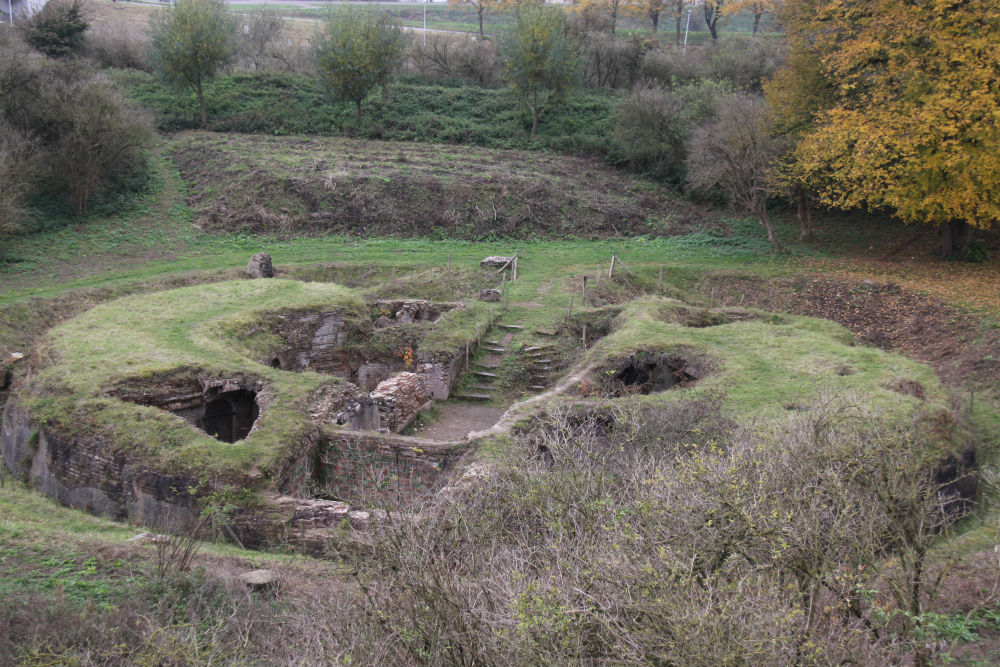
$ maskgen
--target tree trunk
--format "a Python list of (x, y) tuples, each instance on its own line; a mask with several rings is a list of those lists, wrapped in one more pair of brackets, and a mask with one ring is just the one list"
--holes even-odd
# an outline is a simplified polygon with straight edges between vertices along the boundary
[(682, 26), (683, 14), (676, 14), (675, 17), (676, 41), (676, 46), (681, 46), (682, 42)]
[(653, 27), (652, 30), (654, 34), (658, 31), (659, 11), (654, 12), (650, 11), (649, 14)]
[(754, 14), (753, 35), (755, 35), (758, 33), (759, 25), (762, 16), (762, 12), (755, 12)]
[(484, 39), (483, 18), (483, 14), (485, 7), (481, 7), (478, 11), (478, 16), (479, 30), (481, 39)]
[(952, 220), (942, 226), (942, 258), (947, 259), (960, 259), (964, 258), (972, 237), (972, 228), (968, 223), (958, 220)]
[(804, 188), (800, 186), (796, 188), (797, 218), (800, 225), (800, 239), (805, 242), (813, 241), (813, 230), (811, 216), (811, 202)]
[(717, 11), (711, 10), (706, 2), (703, 6), (703, 11), (706, 24), (709, 29), (713, 41), (717, 41), (718, 37), (716, 29), (717, 15)]
[(532, 93), (531, 109), (533, 116), (533, 122), (530, 137), (530, 142), (535, 140), (540, 114), (537, 99), (537, 90)]
[(616, 30), (617, 16), (617, 4), (613, 4), (611, 14), (611, 22), (612, 20), (611, 31), (612, 35), (614, 35)]
[(767, 233), (768, 239), (772, 246), (772, 254), (777, 254), (784, 253), (784, 248), (777, 239), (767, 213), (765, 202), (758, 207), (757, 214), (760, 221)]
[(199, 76), (196, 83), (196, 90), (199, 101), (201, 125), (202, 129), (207, 129), (207, 114), (203, 91), (202, 82)]
[(361, 126), (361, 100), (357, 98), (356, 103), (356, 130), (360, 132)]

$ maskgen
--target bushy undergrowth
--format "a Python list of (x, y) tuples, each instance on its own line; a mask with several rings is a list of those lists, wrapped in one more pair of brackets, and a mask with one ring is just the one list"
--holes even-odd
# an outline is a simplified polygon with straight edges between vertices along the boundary
[[(366, 138), (470, 144), (495, 148), (519, 148), (532, 146), (528, 138), (531, 118), (507, 91), (460, 85), (428, 85), (413, 79), (404, 79), (391, 86), (390, 102), (370, 98), (366, 101), (361, 133)], [(336, 135), (354, 132), (353, 108), (346, 104), (329, 102), (313, 79), (293, 74), (272, 72), (234, 74), (205, 84), (210, 130), (270, 134), (307, 134)], [(570, 99), (565, 104), (547, 111), (541, 122), (535, 147), (549, 147), (588, 154), (603, 154), (607, 149), (615, 98), (604, 94), (583, 94)], [(168, 131), (198, 127), (197, 103), (192, 94), (173, 92), (148, 75), (133, 71), (116, 73), (114, 77), (128, 89), (135, 100), (159, 113), (159, 128)]]
[[(331, 568), (307, 576), (288, 568), (277, 596), (251, 594), (224, 569), (186, 573), (138, 571), (98, 608), (58, 594), (12, 593), (0, 610), (0, 661), (33, 664), (322, 664), (340, 663), (442, 665), (543, 664), (927, 664), (938, 638), (975, 638), (975, 625), (941, 613), (934, 600), (956, 561), (937, 546), (956, 498), (933, 474), (940, 455), (932, 433), (917, 426), (896, 424), (859, 406), (858, 399), (821, 395), (812, 408), (771, 426), (734, 424), (722, 411), (720, 398), (709, 396), (663, 405), (629, 402), (599, 405), (587, 413), (554, 408), (522, 427), (492, 468), (414, 516), (391, 513), (362, 541), (343, 545), (346, 579)], [(973, 601), (991, 610), (994, 598)]]
[[(5, 90), (0, 102), (0, 121), (18, 141), (8, 138), (0, 148), (7, 164), (24, 163), (14, 175), (19, 183), (4, 190), (9, 200), (3, 207), (0, 228), (6, 233), (32, 229), (32, 216), (25, 214), (33, 195), (48, 208), (56, 208), (77, 215), (84, 213), (93, 199), (113, 198), (136, 185), (145, 173), (144, 149), (150, 140), (151, 128), (146, 114), (127, 101), (106, 76), (94, 70), (81, 60), (52, 59), (32, 50), (11, 31), (0, 31), (0, 89)], [(31, 144), (29, 159), (25, 160), (18, 148), (24, 141)]]
[(720, 414), (717, 401), (708, 398), (662, 407), (620, 406), (583, 415), (554, 411), (517, 437), (513, 450), (469, 492), (424, 512), (420, 522), (392, 521), (379, 525), (372, 550), (356, 560), (368, 620), (394, 641), (387, 661), (410, 664), (881, 664), (914, 658), (913, 632), (932, 605), (942, 569), (929, 566), (928, 549), (946, 522), (947, 492), (933, 479), (927, 432), (894, 425), (836, 397), (772, 431), (736, 426)]

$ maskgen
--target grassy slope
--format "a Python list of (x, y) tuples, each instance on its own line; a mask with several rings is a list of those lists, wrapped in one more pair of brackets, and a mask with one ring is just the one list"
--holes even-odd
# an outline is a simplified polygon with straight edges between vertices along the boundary
[[(483, 255), (520, 249), (522, 276), (512, 289), (510, 318), (529, 323), (544, 323), (543, 310), (529, 306), (538, 302), (550, 308), (564, 307), (578, 287), (578, 276), (606, 266), (613, 250), (647, 283), (656, 281), (660, 265), (664, 265), (665, 294), (684, 296), (688, 300), (709, 306), (711, 298), (697, 289), (708, 274), (779, 276), (822, 270), (831, 263), (850, 268), (858, 279), (877, 269), (884, 280), (905, 277), (913, 286), (938, 289), (947, 296), (947, 281), (938, 277), (943, 266), (919, 255), (915, 260), (880, 262), (865, 250), (872, 231), (864, 222), (843, 218), (823, 224), (824, 242), (812, 248), (791, 244), (800, 253), (790, 258), (772, 258), (754, 223), (731, 223), (725, 236), (701, 232), (671, 238), (586, 241), (483, 243), (420, 239), (347, 239), (335, 236), (281, 239), (234, 234), (206, 235), (190, 228), (191, 212), (178, 194), (184, 190), (168, 160), (159, 163), (164, 177), (158, 192), (115, 218), (93, 220), (74, 229), (38, 235), (19, 244), (18, 251), (32, 261), (6, 266), (0, 295), (0, 348), (21, 350), (45, 328), (86, 307), (123, 294), (175, 286), (180, 281), (218, 280), (237, 276), (250, 253), (262, 249), (271, 251), (279, 268), (308, 279), (340, 279), (360, 287), (370, 269), (352, 270), (372, 263), (383, 280), (393, 271), (448, 263), (472, 265)], [(43, 592), (61, 588), (87, 602), (115, 601), (121, 567), (114, 565), (122, 558), (104, 555), (128, 534), (125, 528), (56, 506), (46, 499), (8, 485), (0, 490), (5, 548), (0, 557), (10, 572), (24, 570), (24, 576), (9, 579), (15, 590)], [(765, 393), (780, 369), (816, 368), (827, 354), (847, 354), (865, 372), (871, 358), (882, 358), (882, 354), (864, 347), (846, 348), (827, 336), (822, 347), (809, 351), (811, 357), (797, 358), (798, 347), (787, 346), (768, 352), (782, 362), (776, 367), (747, 367), (748, 362), (738, 359), (739, 371), (748, 375), (744, 389)], [(948, 264), (947, 271), (961, 274), (965, 282), (990, 284), (996, 262), (984, 266)], [(985, 547), (992, 534), (989, 520), (970, 524), (966, 542), (970, 550)], [(731, 352), (757, 338), (765, 345), (772, 344), (769, 325), (736, 326), (745, 330)], [(995, 292), (981, 288), (961, 295), (969, 305), (987, 307)], [(793, 241), (795, 229), (779, 219), (779, 230), (787, 241)], [(141, 551), (131, 567), (148, 566), (151, 551)], [(853, 244), (848, 256), (828, 257), (832, 250), (845, 247), (847, 239)], [(988, 393), (979, 409), (996, 418)], [(898, 361), (899, 375), (914, 372), (911, 363)], [(331, 269), (309, 267), (313, 262), (341, 262)], [(29, 572), (26, 562), (51, 564)], [(877, 233), (900, 234), (899, 227)], [(644, 336), (643, 331), (623, 334)]]
[[(790, 259), (770, 258), (754, 224), (735, 225), (729, 237), (695, 234), (670, 239), (586, 242), (476, 243), (426, 239), (356, 240), (334, 237), (279, 240), (242, 234), (204, 235), (191, 228), (192, 213), (177, 193), (184, 191), (169, 160), (158, 164), (164, 175), (158, 191), (117, 216), (90, 220), (73, 228), (20, 240), (15, 250), (25, 261), (0, 267), (0, 351), (25, 348), (43, 329), (87, 307), (124, 294), (171, 287), (186, 281), (218, 280), (237, 275), (250, 253), (263, 248), (272, 251), (280, 268), (319, 262), (376, 263), (387, 275), (393, 266), (473, 262), (486, 254), (519, 246), (529, 265), (544, 266), (546, 278), (529, 269), (511, 294), (515, 302), (541, 301), (550, 306), (567, 303), (572, 278), (603, 263), (605, 270), (611, 250), (618, 250), (635, 272), (655, 281), (659, 264), (666, 264), (666, 281), (684, 291), (689, 299), (710, 302), (708, 295), (695, 292), (702, 277), (713, 272), (760, 277), (823, 273), (855, 281), (870, 278), (895, 281), (911, 289), (929, 291), (948, 302), (979, 310), (989, 326), (1000, 312), (996, 288), (999, 262), (982, 265), (942, 264), (929, 258), (923, 238), (913, 246), (919, 250), (885, 258), (882, 249), (867, 251), (875, 242), (911, 234), (912, 230), (877, 220), (877, 226), (840, 216), (831, 216), (820, 225), (821, 244), (806, 247), (791, 242), (797, 254)], [(2, 597), (20, 590), (60, 599), (69, 597), (81, 612), (133, 590), (119, 583), (147, 575), (153, 547), (129, 547), (125, 554), (118, 550), (130, 529), (58, 506), (35, 493), (22, 490), (8, 481), (0, 490), (0, 566), (3, 580)], [(966, 549), (988, 549), (996, 543), (995, 518), (985, 518), (965, 534)], [(246, 569), (286, 562), (287, 557), (243, 552), (239, 564)], [(537, 309), (514, 306), (511, 314), (532, 321), (539, 318)], [(779, 230), (786, 242), (794, 240), (795, 228), (779, 216)], [(235, 548), (208, 546), (209, 553), (235, 558)], [(979, 409), (997, 419), (988, 391)], [(317, 271), (303, 266), (301, 276)]]
[[(507, 89), (488, 89), (470, 85), (441, 85), (397, 81), (389, 87), (390, 99), (385, 101), (376, 90), (364, 102), (361, 129), (356, 126), (353, 105), (331, 100), (312, 77), (285, 73), (261, 72), (224, 75), (204, 84), (210, 130), (282, 135), (301, 134), (334, 135), (350, 134), (372, 139), (435, 141), (479, 145), (494, 148), (546, 147), (598, 154), (608, 152), (611, 120), (617, 101), (612, 92), (580, 91), (561, 105), (553, 107), (543, 115), (536, 142), (529, 142), (531, 117)], [(168, 131), (200, 128), (196, 98), (190, 91), (180, 92), (169, 88), (151, 75), (135, 71), (120, 71), (111, 73), (133, 99), (157, 113), (159, 128)]]
[(172, 143), (171, 155), (186, 183), (197, 224), (207, 232), (236, 231), (282, 235), (332, 233), (362, 236), (490, 239), (631, 236), (668, 236), (709, 222), (702, 209), (687, 202), (668, 189), (637, 177), (625, 175), (596, 160), (546, 153), (407, 142), (368, 142), (338, 138), (291, 137), (287, 138), (185, 132)]

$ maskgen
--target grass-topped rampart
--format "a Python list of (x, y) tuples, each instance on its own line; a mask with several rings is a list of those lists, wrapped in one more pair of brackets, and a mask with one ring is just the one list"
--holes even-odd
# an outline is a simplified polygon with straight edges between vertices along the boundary
[(329, 233), (362, 236), (422, 237), (462, 239), (600, 237), (631, 235), (669, 236), (705, 223), (705, 210), (681, 199), (666, 187), (617, 172), (598, 161), (536, 152), (487, 150), (473, 147), (396, 142), (366, 142), (330, 137), (274, 137), (189, 133), (176, 138), (171, 155), (187, 187), (199, 227), (213, 234), (236, 232), (287, 236)]
[[(260, 364), (253, 356), (259, 337), (241, 341), (226, 335), (265, 312), (290, 308), (340, 310), (346, 319), (360, 322), (368, 313), (355, 292), (335, 285), (279, 280), (263, 281), (234, 281), (131, 296), (98, 306), (54, 329), (44, 346), (45, 357), (53, 361), (32, 379), (26, 403), (34, 418), (63, 433), (94, 436), (109, 441), (119, 451), (174, 471), (227, 474), (244, 473), (251, 465), (265, 473), (273, 471), (309, 428), (308, 403), (317, 392), (342, 392), (345, 384), (333, 377), (309, 373), (284, 373)], [(120, 384), (145, 380), (151, 384), (180, 372), (216, 377), (253, 376), (269, 388), (273, 401), (261, 410), (258, 426), (245, 441), (232, 444), (218, 441), (168, 412), (123, 401), (108, 395)]]
[[(804, 410), (824, 392), (847, 393), (865, 396), (870, 406), (884, 413), (896, 412), (905, 419), (918, 415), (934, 418), (948, 412), (948, 398), (931, 369), (906, 358), (871, 347), (856, 345), (851, 334), (841, 326), (827, 320), (738, 309), (697, 310), (675, 300), (652, 297), (630, 302), (616, 319), (614, 330), (595, 344), (586, 354), (586, 363), (594, 368), (589, 379), (590, 390), (599, 392), (622, 359), (638, 353), (672, 354), (683, 358), (697, 370), (697, 382), (682, 390), (651, 395), (645, 401), (668, 401), (694, 394), (716, 394), (722, 397), (728, 411), (741, 417), (765, 420), (781, 417), (790, 410)], [(900, 392), (907, 381), (916, 383), (923, 389), (919, 398)]]

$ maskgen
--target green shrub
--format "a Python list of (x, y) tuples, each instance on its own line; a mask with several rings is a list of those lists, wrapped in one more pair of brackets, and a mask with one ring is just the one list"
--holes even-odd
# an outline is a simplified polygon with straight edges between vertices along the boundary
[(686, 151), (685, 144), (694, 128), (712, 118), (719, 100), (731, 91), (727, 84), (711, 81), (683, 85), (673, 90), (650, 86), (637, 87), (631, 97), (620, 105), (614, 119), (613, 138), (617, 156), (635, 170), (647, 173), (657, 179), (679, 186), (684, 182)]
[(84, 43), (83, 33), (87, 30), (89, 24), (84, 14), (82, 0), (51, 0), (28, 22), (25, 32), (27, 42), (36, 49), (51, 57), (67, 57), (80, 51)]
[[(0, 46), (0, 87), (6, 94), (0, 98), (0, 120), (32, 144), (29, 162), (18, 168), (21, 186), (11, 191), (20, 196), (35, 190), (51, 206), (55, 200), (69, 201), (75, 214), (83, 213), (92, 196), (98, 193), (124, 190), (134, 171), (145, 172), (142, 150), (150, 137), (151, 125), (144, 112), (125, 100), (109, 79), (91, 68), (82, 60), (52, 60), (32, 52), (16, 40), (5, 40)], [(12, 134), (7, 141), (11, 161), (16, 161)]]
[(990, 251), (988, 246), (983, 239), (974, 239), (969, 245), (966, 251), (964, 259), (968, 262), (979, 263), (988, 261), (990, 258)]
[(700, 78), (702, 74), (699, 64), (693, 57), (684, 53), (681, 49), (667, 46), (662, 48), (649, 51), (643, 58), (641, 65), (641, 78), (656, 84), (661, 87), (668, 88), (692, 82)]
[[(521, 110), (508, 90), (441, 82), (430, 84), (411, 77), (390, 85), (391, 99), (368, 101), (378, 119), (364, 121), (362, 135), (389, 140), (459, 143), (495, 148), (527, 148), (533, 145), (527, 140), (532, 118)], [(294, 134), (337, 135), (354, 133), (354, 110), (328, 100), (314, 79), (288, 72), (253, 72), (221, 77), (206, 84), (206, 101), (210, 114), (210, 130), (286, 135)], [(617, 98), (608, 93), (581, 93), (550, 109), (541, 120), (535, 145), (572, 151), (587, 155), (605, 155)], [(117, 71), (112, 74), (136, 101), (156, 112), (160, 129), (168, 132), (199, 127), (197, 99), (188, 92), (172, 90), (153, 77), (137, 71)]]
[(401, 62), (405, 46), (405, 38), (402, 29), (394, 19), (371, 9), (357, 11), (349, 7), (344, 10), (329, 13), (322, 29), (315, 37), (312, 46), (318, 81), (326, 93), (336, 99), (349, 100), (355, 104), (356, 127), (360, 129), (362, 102), (376, 86), (382, 86), (384, 98), (390, 78)]

